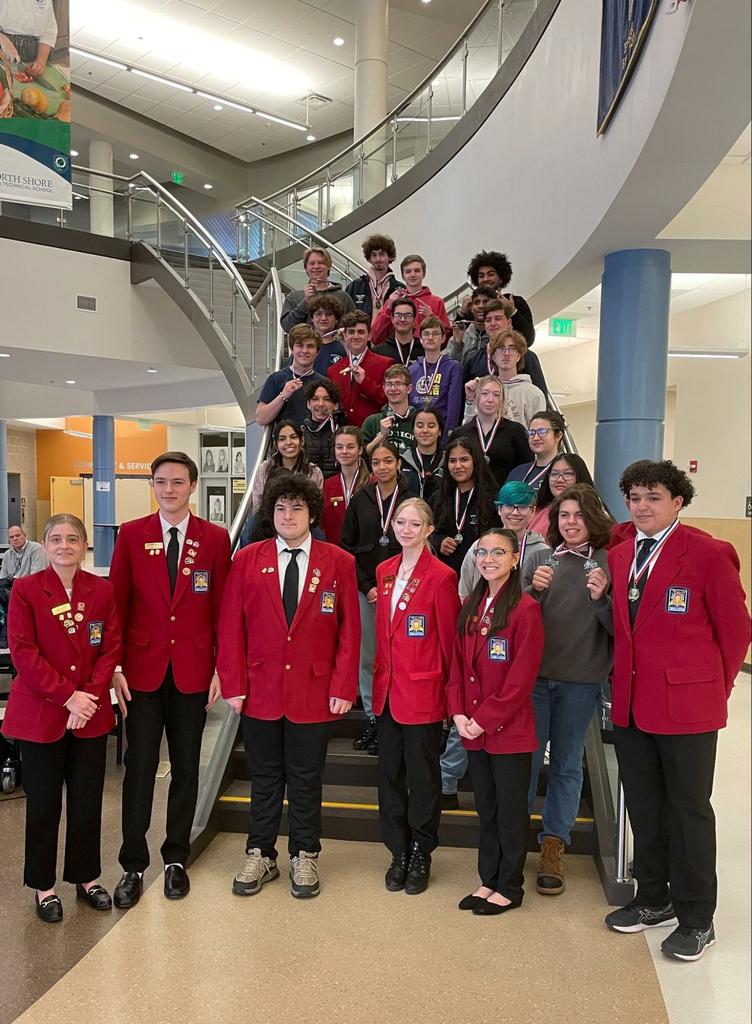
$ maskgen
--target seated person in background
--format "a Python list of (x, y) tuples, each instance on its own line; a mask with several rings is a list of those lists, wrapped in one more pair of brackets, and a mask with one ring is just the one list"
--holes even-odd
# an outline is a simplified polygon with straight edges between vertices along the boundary
[(311, 464), (303, 443), (304, 439), (303, 428), (292, 420), (283, 420), (275, 426), (273, 433), (273, 446), (272, 455), (260, 464), (252, 486), (251, 509), (254, 514), (258, 513), (261, 506), (264, 492), (268, 483), (278, 470), (286, 470), (293, 473), (298, 473), (308, 478), (321, 490), (323, 486), (323, 474), (319, 467)]
[(263, 426), (287, 418), (301, 425), (308, 413), (303, 387), (311, 381), (326, 379), (314, 371), (313, 366), (317, 354), (321, 347), (321, 337), (314, 328), (306, 324), (299, 324), (291, 330), (288, 338), (291, 355), (290, 365), (269, 375), (262, 388), (257, 405), (256, 422)]
[(303, 289), (290, 291), (285, 299), (280, 320), (282, 327), (288, 334), (295, 325), (307, 323), (310, 319), (312, 302), (321, 294), (333, 296), (340, 302), (345, 313), (355, 310), (355, 306), (351, 298), (338, 285), (330, 284), (328, 277), (332, 264), (331, 258), (326, 250), (319, 248), (309, 248), (303, 255), (303, 265), (309, 279), (308, 283)]
[[(501, 332), (511, 329), (515, 311), (510, 299), (503, 298), (490, 301), (486, 307), (484, 317), (485, 332), (489, 339)], [(487, 343), (484, 349), (472, 351), (468, 354), (467, 360), (463, 362), (463, 378), (465, 383), (474, 377), (482, 376), (487, 373), (497, 373), (498, 369), (491, 361)], [(533, 384), (540, 389), (543, 394), (547, 394), (547, 387), (543, 373), (536, 355), (527, 350), (517, 372), (528, 374)]]
[(465, 388), (468, 399), (466, 407), (478, 411), (453, 433), (453, 437), (470, 436), (476, 438), (497, 488), (504, 485), (511, 469), (522, 462), (528, 461), (531, 455), (525, 427), (507, 416), (502, 384), (498, 377), (487, 375), (476, 381), (469, 381)]
[(362, 312), (354, 312), (345, 315), (342, 321), (343, 339), (347, 356), (329, 368), (327, 375), (339, 388), (342, 396), (341, 403), (348, 423), (360, 427), (368, 416), (379, 411), (385, 400), (383, 385), (383, 376), (391, 361), (372, 352), (369, 347), (370, 337), (370, 321), (368, 315)]
[(385, 441), (390, 441), (397, 449), (402, 459), (406, 450), (416, 447), (413, 425), (416, 409), (409, 404), (409, 395), (412, 388), (410, 373), (404, 365), (393, 365), (388, 367), (384, 374), (383, 385), (387, 401), (384, 407), (378, 412), (367, 417), (362, 428), (363, 439), (366, 446), (366, 453), (370, 456), (372, 450)]
[(411, 493), (430, 503), (440, 484), (444, 469), (443, 461), (442, 438), (444, 430), (444, 421), (440, 412), (432, 404), (416, 410), (413, 425), (416, 446), (405, 451), (402, 458), (402, 471)]
[(529, 375), (519, 372), (519, 367), (524, 359), (527, 346), (524, 338), (518, 331), (507, 330), (493, 336), (488, 345), (489, 355), (502, 383), (504, 392), (504, 406), (507, 417), (527, 427), (533, 414), (546, 408), (546, 399), (544, 393), (532, 383)]
[(339, 406), (340, 394), (338, 386), (327, 378), (319, 381), (312, 381), (306, 385), (304, 392), (309, 415), (302, 425), (304, 448), (310, 462), (320, 468), (325, 479), (337, 471), (334, 453), (334, 436), (336, 428), (343, 419)]
[(426, 317), (433, 316), (438, 317), (447, 333), (451, 330), (443, 300), (438, 296), (434, 295), (424, 283), (426, 268), (425, 260), (420, 255), (408, 255), (402, 261), (400, 267), (405, 283), (405, 288), (395, 290), (382, 308), (373, 324), (372, 335), (374, 345), (381, 343), (389, 336), (392, 324), (391, 308), (399, 298), (409, 298), (415, 303), (417, 310), (414, 333), (419, 336), (422, 320)]
[(522, 481), (530, 485), (537, 494), (541, 486), (551, 464), (558, 454), (563, 440), (566, 427), (565, 419), (560, 413), (550, 410), (542, 410), (533, 415), (527, 432), (529, 445), (534, 457), (534, 461), (521, 464), (512, 469), (507, 478), (508, 481)]
[(384, 356), (404, 365), (409, 366), (423, 355), (424, 351), (421, 343), (414, 333), (417, 314), (417, 306), (412, 299), (404, 297), (396, 300), (391, 306), (391, 313), (392, 331), (390, 337), (372, 348), (375, 353)]
[[(463, 362), (470, 357), (471, 353), (483, 350), (489, 339), (485, 327), (485, 310), (489, 303), (496, 300), (496, 294), (492, 288), (481, 286), (473, 289), (471, 296), (471, 303), (467, 314), (461, 310), (459, 316), (454, 322), (454, 326), (465, 325), (461, 340), (453, 340), (449, 342), (448, 353), (451, 357)], [(471, 317), (470, 322), (464, 318), (468, 315)]]
[[(512, 276), (512, 266), (505, 254), (495, 251), (481, 251), (473, 257), (467, 269), (467, 273), (474, 288), (484, 286), (492, 289), (497, 296), (508, 298), (512, 301), (515, 310), (512, 328), (523, 334), (528, 345), (532, 347), (535, 337), (534, 321), (531, 310), (525, 299), (520, 296), (510, 294), (507, 289)], [(471, 310), (472, 294), (464, 298), (459, 316), (467, 317)]]
[(13, 525), (8, 528), (7, 533), (9, 548), (3, 555), (0, 564), (0, 648), (7, 648), (7, 612), (12, 585), (15, 579), (27, 576), (45, 569), (48, 563), (42, 544), (29, 540), (23, 526)]
[(421, 326), (421, 339), (425, 354), (421, 359), (412, 364), (409, 371), (412, 382), (412, 390), (410, 394), (410, 404), (419, 408), (430, 404), (436, 407), (442, 414), (445, 424), (445, 437), (459, 424), (462, 410), (462, 371), (459, 363), (441, 352), (445, 338), (444, 326), (439, 318), (431, 316), (426, 318)]
[(310, 308), (312, 324), (321, 336), (322, 344), (313, 365), (314, 370), (319, 374), (326, 375), (328, 368), (346, 355), (346, 351), (341, 342), (338, 330), (338, 325), (342, 317), (342, 305), (334, 296), (327, 294), (322, 294), (313, 299)]
[(369, 272), (351, 281), (346, 290), (357, 310), (366, 312), (373, 322), (389, 296), (397, 289), (404, 287), (403, 283), (395, 278), (390, 265), (396, 258), (396, 248), (392, 237), (374, 233), (366, 238), (362, 246), (363, 255), (370, 266)]
[(550, 506), (565, 490), (576, 483), (588, 484), (595, 489), (594, 482), (585, 462), (577, 453), (562, 453), (554, 459), (538, 491), (538, 499), (536, 512), (529, 529), (539, 531), (548, 540)]

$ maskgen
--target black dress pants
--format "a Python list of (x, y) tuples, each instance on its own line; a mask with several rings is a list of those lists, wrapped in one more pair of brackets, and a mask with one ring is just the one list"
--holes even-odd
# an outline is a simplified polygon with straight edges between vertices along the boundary
[(164, 862), (186, 864), (190, 851), (190, 836), (197, 798), (201, 744), (206, 715), (207, 691), (190, 694), (180, 692), (175, 685), (171, 666), (158, 690), (150, 692), (132, 690), (125, 721), (127, 741), (122, 801), (122, 825), (123, 841), (118, 859), (125, 872), (145, 871), (150, 861), (146, 836), (150, 826), (155, 781), (163, 732), (167, 739), (171, 770), (166, 817), (166, 837), (160, 851)]
[(717, 899), (715, 819), (711, 801), (718, 731), (695, 734), (667, 735), (645, 733), (633, 724), (628, 727), (614, 727), (614, 742), (634, 839), (634, 875), (638, 883), (637, 899), (647, 906), (662, 906), (671, 900), (680, 925), (693, 928), (707, 929), (712, 921)]
[(322, 778), (332, 723), (295, 723), (287, 719), (264, 720), (242, 715), (242, 729), (247, 765), (252, 784), (249, 826), (246, 851), (258, 848), (265, 857), (276, 859), (276, 848), (286, 787), (288, 804), (288, 848), (290, 857), (297, 856), (302, 851), (316, 853), (320, 852)]
[(387, 703), (382, 714), (376, 718), (379, 750), (378, 763), (378, 782), (379, 814), (383, 841), (392, 854), (397, 856), (408, 851), (414, 842), (422, 852), (430, 854), (438, 845), (438, 830), (441, 812), (441, 776), (440, 765), (443, 725), (443, 721), (419, 725), (403, 725), (394, 721)]
[(105, 772), (107, 736), (80, 739), (67, 730), (60, 740), (50, 743), (41, 743), (25, 740), (19, 741), (23, 764), (23, 784), (27, 799), (26, 810), (24, 884), (36, 890), (44, 891), (55, 886), (58, 836), (62, 806), (63, 783), (66, 788), (66, 832), (63, 879), (69, 883), (82, 883), (96, 880), (101, 872), (100, 849), (102, 801)]
[(490, 754), (483, 750), (469, 750), (469, 765), (480, 829), (478, 860), (478, 871), (482, 884), (516, 903), (521, 902), (524, 894), (524, 873), (529, 825), (528, 790), (530, 783), (532, 753)]

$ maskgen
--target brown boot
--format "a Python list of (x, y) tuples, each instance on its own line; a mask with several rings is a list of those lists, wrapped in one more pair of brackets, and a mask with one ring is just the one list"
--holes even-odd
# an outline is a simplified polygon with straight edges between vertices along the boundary
[(547, 836), (543, 840), (541, 845), (539, 865), (536, 887), (538, 892), (545, 895), (557, 895), (563, 893), (565, 888), (563, 873), (563, 858), (565, 846), (562, 840), (556, 837)]

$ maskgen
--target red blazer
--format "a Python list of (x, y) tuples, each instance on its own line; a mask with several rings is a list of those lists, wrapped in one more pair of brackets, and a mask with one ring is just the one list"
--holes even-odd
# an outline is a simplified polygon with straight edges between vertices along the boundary
[(180, 560), (174, 594), (170, 594), (165, 550), (149, 546), (163, 543), (159, 513), (122, 524), (111, 561), (110, 579), (114, 587), (124, 637), (122, 667), (130, 689), (149, 692), (160, 688), (170, 661), (177, 689), (185, 694), (208, 690), (215, 669), (217, 625), (222, 595), (230, 566), (230, 543), (227, 531), (191, 514)]
[(50, 568), (14, 582), (9, 610), (8, 629), (11, 656), (18, 673), (12, 685), (2, 729), (3, 733), (14, 738), (42, 743), (55, 742), (64, 736), (70, 711), (64, 706), (76, 690), (83, 690), (97, 697), (99, 704), (97, 711), (82, 729), (72, 731), (75, 738), (93, 738), (109, 733), (115, 722), (109, 692), (113, 672), (121, 657), (121, 637), (113, 588), (109, 581), (81, 570), (76, 573), (70, 601), (57, 572)]
[[(371, 344), (375, 346), (385, 341), (392, 333), (393, 328), (392, 313), (393, 306), (388, 303), (381, 308), (372, 325), (371, 336)], [(415, 295), (406, 296), (418, 304), (423, 301), (431, 310), (431, 314), (440, 318), (448, 334), (451, 327), (443, 300), (438, 296), (433, 294), (426, 285)], [(415, 336), (419, 338), (423, 315), (419, 310), (415, 319), (414, 330)]]
[(666, 542), (646, 582), (633, 632), (628, 613), (628, 579), (634, 554), (634, 542), (626, 542), (609, 551), (614, 617), (614, 666), (612, 684), (612, 719), (616, 726), (628, 726), (632, 714), (635, 724), (644, 731), (661, 734), (705, 733), (725, 726), (727, 719), (727, 701), (750, 641), (750, 619), (745, 604), (745, 594), (727, 544), (680, 525)]
[(329, 711), (329, 698), (334, 697), (353, 702), (357, 691), (360, 642), (360, 617), (354, 557), (333, 545), (313, 540), (304, 586), (295, 617), (289, 629), (281, 600), (276, 540), (269, 540), (249, 545), (236, 554), (225, 593), (220, 624), (218, 668), (224, 698), (244, 696), (243, 714), (268, 721), (284, 717), (296, 723), (323, 722), (340, 718)]
[(359, 363), (365, 369), (365, 377), (359, 385), (349, 373), (343, 373), (343, 369), (349, 362), (345, 359), (341, 360), (328, 368), (327, 375), (339, 388), (341, 393), (341, 400), (340, 404), (346, 415), (347, 423), (360, 427), (368, 416), (381, 410), (386, 401), (383, 385), (384, 372), (393, 363), (392, 359), (377, 354), (367, 348)]
[(391, 609), (393, 587), (402, 556), (393, 557), (377, 566), (376, 653), (373, 674), (373, 710), (375, 715), (382, 714), (388, 697), (390, 711), (396, 722), (408, 725), (426, 724), (443, 720), (446, 716), (445, 688), (451, 656), (454, 627), (461, 604), (458, 593), (456, 573), (425, 548), (392, 616)]
[(338, 545), (340, 544), (340, 537), (345, 516), (346, 508), (340, 473), (338, 472), (324, 480), (323, 491), (324, 510), (321, 525), (323, 529), (328, 543)]
[[(535, 685), (544, 647), (544, 633), (541, 611), (536, 601), (525, 594), (509, 616), (506, 628), (492, 635), (485, 624), (462, 635), (456, 634), (447, 691), (448, 712), (450, 716), (461, 713), (474, 720), (486, 730), (474, 741), (462, 740), (466, 749), (483, 749), (490, 754), (522, 753), (536, 751), (538, 744), (531, 695)], [(482, 618), (490, 623), (493, 611), (493, 604)]]

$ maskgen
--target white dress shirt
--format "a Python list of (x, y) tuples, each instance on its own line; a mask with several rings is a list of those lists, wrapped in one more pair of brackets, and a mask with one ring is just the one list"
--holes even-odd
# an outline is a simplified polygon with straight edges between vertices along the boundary
[[(297, 557), (297, 563), (299, 571), (298, 592), (298, 601), (300, 601), (306, 579), (310, 557), (312, 538), (310, 532), (298, 547), (300, 553)], [(277, 550), (278, 574), (281, 594), (283, 593), (284, 583), (284, 577), (291, 560), (291, 556), (288, 552), (290, 547), (286, 541), (277, 536), (276, 540)]]
[(391, 603), (391, 617), (394, 617), (399, 602), (409, 581), (409, 579), (400, 579), (398, 575), (394, 581)]
[(190, 513), (179, 523), (175, 524), (170, 524), (163, 516), (160, 511), (159, 517), (163, 535), (164, 553), (166, 557), (167, 548), (171, 538), (170, 531), (173, 525), (178, 529), (178, 542), (179, 546), (178, 559), (178, 564), (182, 556), (183, 548), (187, 534)]
[[(671, 523), (670, 525), (656, 534), (651, 538), (639, 529), (636, 532), (637, 548), (639, 551), (640, 542), (647, 539), (652, 539), (656, 541), (656, 543), (661, 541), (665, 534), (673, 527), (674, 523)], [(647, 574), (647, 578), (649, 578), (662, 552), (663, 551), (659, 551), (657, 556), (653, 559), (648, 568)]]

